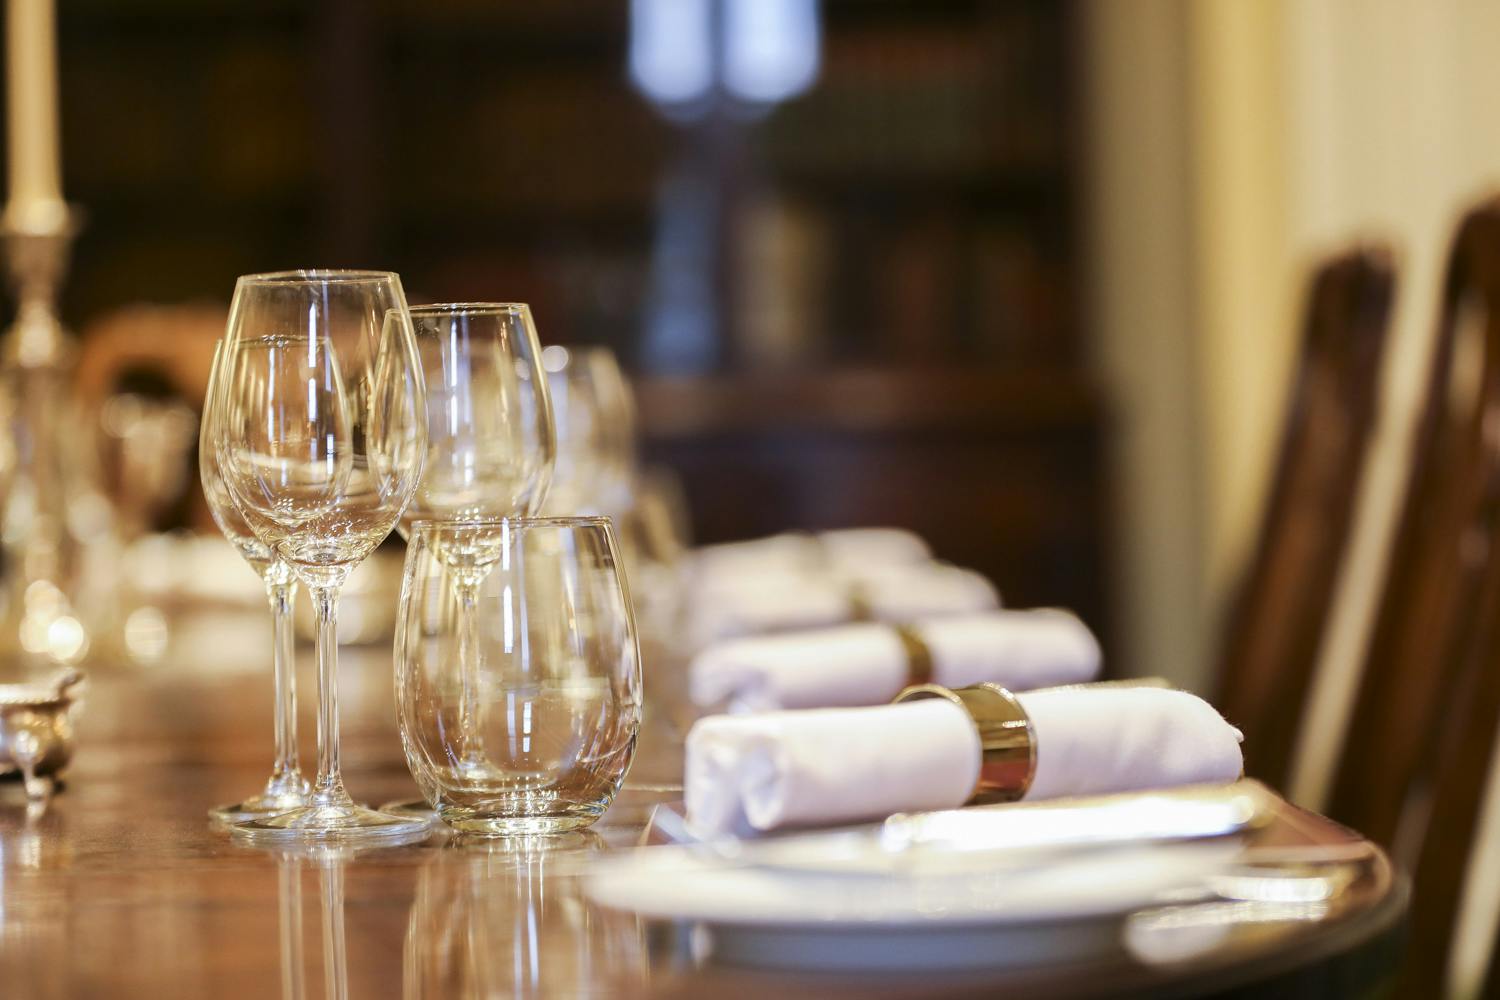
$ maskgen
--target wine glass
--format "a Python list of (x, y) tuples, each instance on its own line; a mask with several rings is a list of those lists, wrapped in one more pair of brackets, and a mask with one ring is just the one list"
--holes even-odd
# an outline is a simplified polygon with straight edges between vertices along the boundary
[(422, 836), (428, 825), (419, 818), (392, 815), (355, 805), (344, 787), (339, 760), (336, 621), (339, 590), (349, 574), (395, 527), (420, 482), (426, 439), (424, 384), (411, 323), (399, 277), (389, 272), (297, 271), (241, 277), (237, 285), (224, 344), (217, 404), (225, 409), (212, 426), (213, 447), (230, 496), (254, 534), (281, 557), (310, 592), (318, 627), (318, 771), (309, 805), (279, 815), (235, 825), (235, 834), (251, 841), (281, 841), (303, 837), (390, 842)]
[(552, 344), (542, 351), (542, 363), (548, 378), (557, 438), (557, 459), (545, 512), (560, 516), (601, 513), (619, 513), (629, 502), (629, 486), (635, 463), (634, 407), (628, 383), (613, 353), (603, 347), (565, 347)]
[(278, 814), (309, 804), (309, 787), (300, 772), (296, 731), (296, 700), (292, 609), (297, 583), (288, 565), (252, 532), (229, 495), (213, 444), (216, 423), (224, 412), (218, 393), (226, 374), (221, 363), (223, 341), (216, 343), (200, 425), (199, 466), (204, 498), (217, 526), (264, 583), (273, 618), (274, 721), (276, 756), (271, 775), (262, 791), (234, 804), (218, 806), (209, 811), (212, 819), (229, 824)]
[[(529, 307), (521, 303), (424, 304), (410, 309), (425, 380), (427, 411), (427, 451), (421, 481), (398, 529), (408, 538), (411, 521), (424, 518), (451, 523), (537, 513), (546, 495), (555, 456), (555, 442), (547, 379), (540, 364), (541, 350)], [(486, 550), (447, 546), (441, 554), (454, 574), (461, 640), (458, 653), (463, 683), (470, 686), (477, 675), (474, 605), (490, 560)], [(425, 801), (391, 803), (382, 808), (392, 812), (432, 814)], [(466, 767), (483, 768), (485, 763), (465, 749), (470, 740), (461, 732), (459, 752)], [(472, 728), (473, 712), (466, 712), (460, 721)]]
[[(406, 558), (395, 645), (397, 715), (408, 764), (419, 787), (447, 824), (463, 832), (488, 835), (557, 833), (586, 826), (601, 816), (620, 788), (633, 756), (641, 717), (640, 656), (634, 619), (612, 526), (606, 517), (520, 518), (455, 524), (429, 521), (413, 523)], [(445, 552), (454, 549), (490, 553), (490, 568), (478, 587), (476, 614), (464, 609), (456, 594), (468, 585)], [(478, 656), (463, 655), (470, 642)]]

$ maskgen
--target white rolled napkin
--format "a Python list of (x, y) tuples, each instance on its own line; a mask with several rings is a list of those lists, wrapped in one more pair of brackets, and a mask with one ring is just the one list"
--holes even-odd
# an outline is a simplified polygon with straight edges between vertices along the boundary
[(902, 811), (945, 808), (966, 801), (978, 780), (980, 740), (965, 710), (949, 701), (935, 699), (896, 706), (781, 712), (750, 716), (708, 716), (695, 723), (686, 740), (685, 803), (689, 823), (699, 836), (748, 835), (784, 827), (859, 821)]
[[(690, 694), (695, 703), (706, 708), (726, 704), (730, 712), (752, 712), (782, 709), (877, 705), (889, 702), (910, 681), (910, 654), (890, 625), (865, 623), (767, 636), (733, 639), (711, 644), (694, 657), (690, 667)], [(910, 627), (931, 653), (933, 682), (953, 687), (993, 681), (1015, 691), (1088, 681), (1096, 677), (1102, 660), (1098, 642), (1085, 624), (1072, 613), (1058, 609), (991, 611), (977, 615), (934, 619)]]
[(1030, 718), (1038, 752), (1035, 773), (1026, 797), (1030, 800), (1075, 795), (1103, 794), (1234, 780), (1243, 772), (1242, 735), (1204, 699), (1182, 690), (1082, 685), (1020, 693), (1015, 695)]
[(789, 532), (758, 539), (700, 547), (693, 552), (690, 562), (696, 581), (706, 583), (743, 574), (780, 571), (790, 573), (839, 572), (923, 563), (931, 561), (931, 550), (923, 539), (908, 530), (891, 528), (858, 528), (827, 531), (815, 534)]
[(694, 577), (702, 582), (749, 573), (776, 571), (799, 572), (816, 569), (818, 560), (817, 546), (812, 536), (804, 534), (787, 533), (754, 540), (702, 546), (692, 551), (689, 561)]
[(698, 644), (732, 637), (822, 627), (848, 622), (861, 613), (880, 621), (905, 622), (985, 611), (999, 606), (999, 597), (992, 584), (979, 573), (946, 564), (926, 563), (866, 570), (860, 574), (820, 572), (814, 573), (766, 570), (694, 582), (691, 615), (692, 636)]
[[(969, 800), (978, 777), (980, 743), (971, 719), (961, 707), (946, 700), (932, 699), (874, 707), (793, 711), (701, 718), (689, 733), (686, 745), (685, 799), (689, 823), (699, 836), (744, 835), (783, 828), (879, 820), (895, 812), (954, 808)], [(1036, 742), (1036, 767), (1026, 800), (1234, 781), (1242, 771), (1240, 736), (1208, 703), (1190, 693), (1165, 689), (1079, 686), (1016, 694), (1030, 717)]]
[(856, 528), (821, 532), (818, 537), (824, 560), (834, 568), (909, 565), (932, 561), (931, 549), (921, 537), (909, 531), (892, 528)]
[(1000, 607), (999, 593), (988, 579), (974, 571), (943, 563), (926, 563), (897, 567), (884, 567), (861, 574), (846, 574), (847, 585), (857, 590), (872, 619), (887, 622), (908, 622), (990, 610)]

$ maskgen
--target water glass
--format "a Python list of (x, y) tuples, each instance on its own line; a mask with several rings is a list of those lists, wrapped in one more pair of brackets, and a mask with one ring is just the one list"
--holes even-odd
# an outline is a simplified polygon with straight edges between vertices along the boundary
[[(641, 712), (640, 660), (634, 616), (611, 522), (602, 517), (504, 519), (458, 523), (422, 521), (411, 524), (395, 647), (398, 720), (408, 764), (423, 795), (447, 824), (461, 831), (485, 834), (547, 834), (585, 827), (604, 813), (622, 783), (634, 753)], [(472, 568), (478, 563), (486, 568), (476, 588)]]

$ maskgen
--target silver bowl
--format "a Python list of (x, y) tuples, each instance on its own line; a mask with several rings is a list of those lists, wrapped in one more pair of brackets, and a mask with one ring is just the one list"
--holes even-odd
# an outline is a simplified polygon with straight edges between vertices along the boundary
[(0, 775), (20, 774), (29, 800), (44, 801), (51, 797), (58, 775), (71, 759), (74, 748), (73, 720), (83, 688), (83, 674), (76, 669), (66, 668), (33, 682), (0, 684)]

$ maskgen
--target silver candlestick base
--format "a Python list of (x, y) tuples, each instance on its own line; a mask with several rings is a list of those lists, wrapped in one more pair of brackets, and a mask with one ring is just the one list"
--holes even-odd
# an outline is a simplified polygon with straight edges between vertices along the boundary
[(0, 546), (4, 552), (5, 608), (0, 623), (0, 676), (15, 680), (44, 667), (78, 662), (87, 652), (89, 639), (67, 596), (74, 555), (67, 517), (73, 482), (86, 466), (87, 435), (81, 435), (72, 416), (72, 344), (57, 315), (57, 301), (80, 216), (71, 211), (51, 230), (0, 228), (9, 275), (18, 303), (17, 317), (0, 348), (0, 412), (10, 433), (0, 433)]

